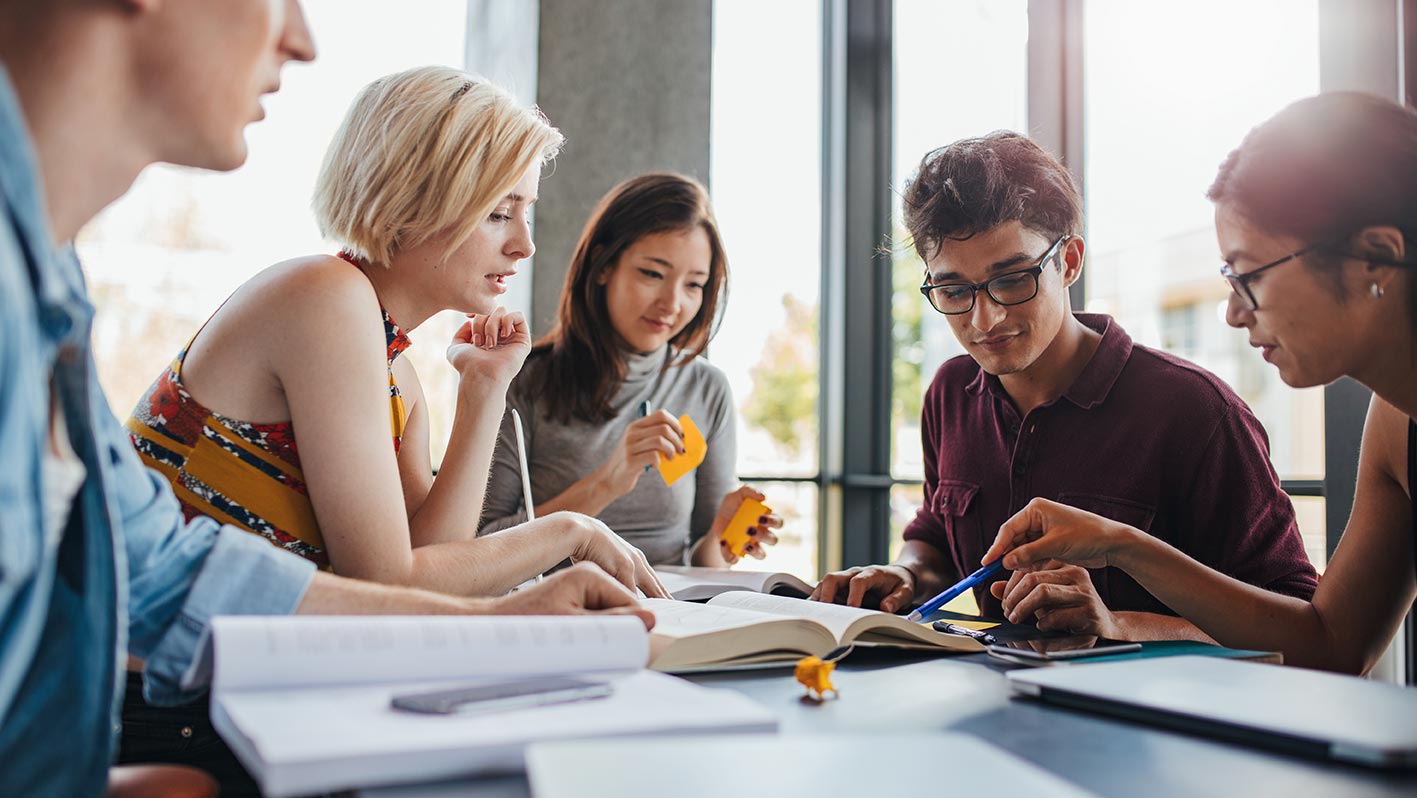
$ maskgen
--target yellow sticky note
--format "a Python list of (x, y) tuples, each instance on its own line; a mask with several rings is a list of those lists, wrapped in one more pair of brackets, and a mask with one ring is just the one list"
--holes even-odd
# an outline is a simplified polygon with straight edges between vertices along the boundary
[(747, 543), (752, 539), (748, 534), (748, 530), (757, 525), (760, 517), (770, 513), (771, 509), (763, 503), (748, 497), (742, 502), (729, 523), (721, 534), (721, 539), (727, 543), (730, 551), (739, 558), (745, 557)]
[(706, 457), (708, 445), (701, 432), (687, 414), (678, 419), (684, 434), (685, 453), (677, 455), (670, 460), (660, 454), (658, 467), (667, 485), (671, 485), (700, 465)]

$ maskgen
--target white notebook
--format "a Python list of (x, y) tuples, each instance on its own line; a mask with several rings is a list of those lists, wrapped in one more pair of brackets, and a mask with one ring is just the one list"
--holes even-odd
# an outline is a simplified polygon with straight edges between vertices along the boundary
[[(639, 619), (618, 617), (243, 617), (222, 617), (214, 620), (215, 666), (212, 699), (213, 724), (270, 798), (372, 786), (521, 771), (525, 746), (532, 741), (663, 733), (763, 732), (776, 730), (776, 717), (740, 694), (706, 688), (642, 669), (648, 655), (647, 635)], [(391, 709), (394, 694), (539, 676), (573, 675), (611, 682), (614, 691), (609, 698), (477, 715), (423, 715)]]

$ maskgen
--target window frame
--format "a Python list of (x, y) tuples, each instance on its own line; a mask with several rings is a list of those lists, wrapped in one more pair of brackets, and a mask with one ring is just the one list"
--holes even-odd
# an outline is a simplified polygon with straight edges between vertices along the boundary
[[(892, 0), (823, 0), (823, 193), (819, 474), (805, 479), (819, 485), (818, 566), (824, 570), (886, 561), (891, 541), (889, 496), (894, 485), (920, 485), (921, 480), (892, 477), (890, 460), (891, 336), (890, 261), (879, 246), (890, 234), (892, 175), (893, 73)], [(1357, 88), (1413, 103), (1417, 88), (1417, 0), (1320, 0), (1320, 89)], [(1085, 0), (1029, 0), (1028, 126), (1031, 136), (1063, 159), (1087, 199), (1084, 177), (1083, 17)], [(1282, 480), (1283, 490), (1292, 495), (1325, 497), (1328, 554), (1336, 548), (1351, 511), (1357, 472), (1357, 455), (1369, 394), (1350, 379), (1325, 387), (1325, 477), (1321, 480)], [(1408, 684), (1417, 683), (1417, 625), (1408, 619), (1406, 673)], [(1071, 288), (1074, 307), (1085, 307), (1086, 277)], [(1373, 45), (1383, 31), (1397, 31), (1387, 47)]]

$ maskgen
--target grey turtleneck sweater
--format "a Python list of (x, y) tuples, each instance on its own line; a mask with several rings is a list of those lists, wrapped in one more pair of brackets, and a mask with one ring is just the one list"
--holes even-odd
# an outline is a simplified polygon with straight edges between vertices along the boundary
[(574, 418), (567, 426), (546, 416), (546, 404), (528, 391), (528, 376), (544, 366), (545, 356), (532, 356), (510, 386), (479, 527), (480, 536), (526, 521), (511, 409), (520, 413), (526, 434), (533, 501), (538, 504), (552, 499), (603, 465), (618, 447), (641, 402), (648, 400), (653, 410), (666, 409), (677, 418), (689, 414), (709, 444), (707, 456), (698, 469), (668, 487), (657, 469), (642, 475), (632, 490), (609, 504), (597, 517), (644, 553), (652, 564), (684, 564), (690, 547), (710, 529), (724, 495), (736, 486), (736, 418), (730, 389), (724, 374), (703, 358), (663, 370), (670, 352), (665, 348), (649, 354), (627, 356), (627, 377), (611, 403), (613, 418), (602, 424), (590, 424)]

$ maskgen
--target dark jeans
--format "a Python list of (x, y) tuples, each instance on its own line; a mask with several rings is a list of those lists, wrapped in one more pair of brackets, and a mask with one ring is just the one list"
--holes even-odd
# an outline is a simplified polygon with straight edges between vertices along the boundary
[(128, 672), (123, 708), (118, 764), (168, 763), (192, 766), (205, 771), (219, 781), (221, 798), (259, 798), (260, 792), (255, 782), (212, 727), (206, 698), (190, 704), (168, 707), (150, 706), (143, 698), (141, 673)]

